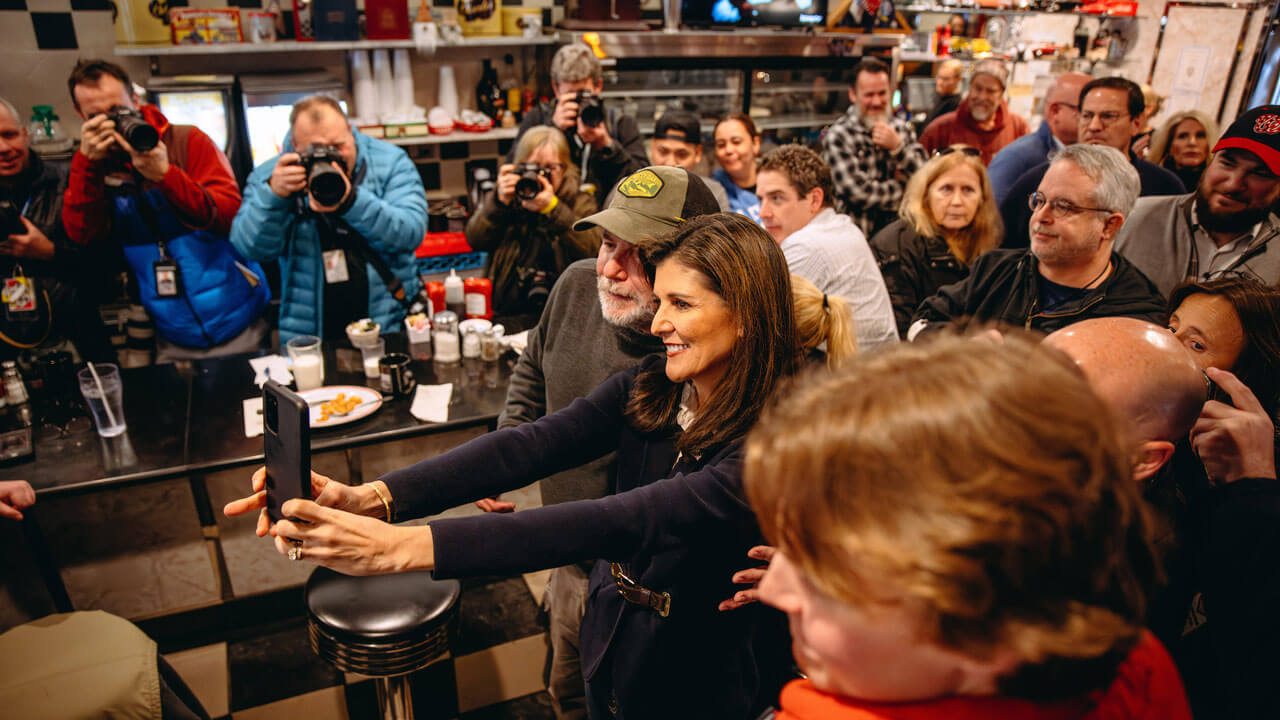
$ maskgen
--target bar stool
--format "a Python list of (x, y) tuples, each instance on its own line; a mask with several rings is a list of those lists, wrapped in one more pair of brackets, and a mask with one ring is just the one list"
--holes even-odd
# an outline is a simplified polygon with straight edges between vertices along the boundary
[(448, 652), (448, 634), (456, 625), (460, 584), (455, 580), (435, 581), (427, 571), (364, 577), (352, 577), (319, 567), (310, 576), (304, 590), (312, 649), (322, 658), (340, 670), (374, 677), (381, 717), (385, 720), (410, 720), (414, 717), (407, 675), (430, 664)]

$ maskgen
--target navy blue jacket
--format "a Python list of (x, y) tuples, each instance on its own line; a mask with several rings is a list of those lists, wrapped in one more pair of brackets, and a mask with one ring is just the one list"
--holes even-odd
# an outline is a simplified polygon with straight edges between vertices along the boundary
[(992, 159), (987, 169), (988, 175), (997, 204), (1003, 203), (1011, 189), (1022, 175), (1029, 170), (1046, 162), (1049, 154), (1055, 147), (1055, 141), (1047, 122), (1042, 122), (1036, 132), (1022, 136), (1000, 150)]
[[(1028, 197), (1036, 191), (1050, 165), (1047, 161), (1023, 174), (1013, 186), (1000, 204), (1000, 210), (1005, 228), (1004, 248), (1020, 249), (1029, 247), (1029, 224), (1032, 214), (1028, 204)], [(1164, 168), (1130, 154), (1130, 158), (1140, 178), (1140, 197), (1171, 195), (1180, 195), (1186, 192), (1181, 182), (1175, 174)]]
[[(756, 697), (762, 692), (756, 656), (756, 635), (761, 622), (772, 622), (777, 612), (757, 604), (724, 614), (716, 605), (735, 592), (730, 575), (748, 565), (745, 552), (762, 539), (741, 487), (742, 439), (708, 450), (700, 459), (676, 458), (676, 428), (657, 434), (642, 434), (628, 425), (623, 413), (638, 373), (664, 370), (665, 358), (651, 355), (638, 366), (614, 375), (586, 397), (534, 422), (492, 432), (449, 452), (384, 476), (395, 502), (397, 520), (437, 513), (450, 507), (517, 488), (617, 450), (616, 494), (599, 499), (564, 503), (507, 515), (493, 514), (432, 522), (437, 577), (512, 574), (595, 559), (580, 636), (581, 668), (594, 696), (602, 690), (618, 698), (618, 718), (749, 718), (777, 697)], [(622, 600), (609, 573), (608, 560), (624, 563), (627, 573), (642, 586), (672, 595), (669, 618)]]

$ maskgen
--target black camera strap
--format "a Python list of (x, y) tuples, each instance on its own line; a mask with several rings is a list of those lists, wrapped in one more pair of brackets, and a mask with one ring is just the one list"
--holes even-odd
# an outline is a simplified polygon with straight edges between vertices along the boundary
[(377, 251), (370, 247), (362, 234), (343, 219), (327, 214), (317, 214), (319, 221), (325, 225), (335, 244), (343, 250), (362, 260), (375, 270), (393, 298), (407, 309), (410, 313), (425, 312), (425, 302), (422, 291), (416, 298), (409, 298), (402, 282), (391, 269), (386, 261)]

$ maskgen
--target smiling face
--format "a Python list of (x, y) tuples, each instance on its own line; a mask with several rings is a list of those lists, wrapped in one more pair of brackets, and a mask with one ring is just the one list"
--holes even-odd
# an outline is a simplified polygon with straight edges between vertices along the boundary
[(8, 110), (4, 105), (0, 103), (0, 184), (13, 180), (23, 172), (29, 164), (29, 133)]
[(786, 175), (775, 170), (765, 170), (758, 173), (756, 192), (761, 204), (760, 208), (761, 220), (767, 230), (777, 243), (781, 243), (792, 234), (806, 226), (822, 210), (822, 191), (816, 187), (806, 195), (800, 196), (793, 184)]
[(715, 147), (716, 159), (720, 166), (733, 178), (745, 177), (754, 171), (756, 160), (759, 152), (760, 142), (759, 138), (753, 138), (743, 124), (735, 120), (728, 120), (719, 124), (715, 131)]
[[(1037, 189), (1048, 201), (1032, 214), (1030, 223), (1031, 249), (1041, 263), (1047, 266), (1062, 268), (1086, 266), (1094, 262), (1099, 254), (1110, 251), (1110, 239), (1114, 232), (1109, 226), (1110, 218), (1121, 218), (1118, 214), (1083, 209), (1097, 207), (1093, 194), (1095, 186), (1089, 175), (1072, 162), (1065, 161), (1052, 164)], [(1060, 218), (1054, 216), (1052, 209), (1058, 200), (1065, 200), (1079, 209)]]
[(1173, 129), (1170, 144), (1169, 154), (1178, 168), (1199, 167), (1205, 163), (1209, 154), (1209, 142), (1205, 128), (1199, 121), (1193, 118), (1185, 118)]
[(921, 618), (905, 603), (887, 603), (859, 608), (833, 598), (817, 589), (783, 551), (776, 553), (759, 587), (761, 601), (788, 614), (795, 662), (817, 688), (829, 693), (873, 702), (908, 702), (961, 694), (978, 694), (994, 692), (994, 670), (985, 669), (981, 663), (920, 638)]
[(1199, 218), (1202, 223), (1217, 229), (1241, 232), (1259, 222), (1280, 199), (1280, 179), (1252, 152), (1236, 148), (1227, 148), (1214, 153), (1202, 176), (1197, 192), (1198, 197), (1197, 210), (1204, 214), (1201, 208), (1207, 208), (1207, 216)]
[(888, 73), (879, 72), (862, 72), (857, 75), (853, 86), (850, 90), (850, 99), (857, 107), (860, 115), (866, 123), (887, 118), (890, 100), (890, 85)]
[(692, 381), (701, 403), (706, 402), (728, 368), (732, 351), (739, 342), (740, 326), (725, 300), (710, 288), (708, 279), (703, 274), (669, 258), (656, 267), (654, 289), (659, 305), (651, 326), (651, 332), (663, 341), (667, 355), (666, 374), (670, 380), (677, 383)]
[(1239, 316), (1230, 302), (1223, 296), (1204, 293), (1188, 295), (1171, 314), (1168, 325), (1175, 336), (1190, 351), (1196, 362), (1203, 370), (1210, 367), (1231, 371), (1246, 347), (1247, 341)]
[(959, 231), (969, 226), (973, 221), (982, 202), (982, 190), (981, 181), (976, 171), (970, 166), (962, 164), (954, 167), (938, 176), (929, 187), (927, 191), (927, 199), (929, 211), (935, 223), (945, 231)]
[(986, 122), (994, 116), (1000, 104), (1004, 90), (1003, 86), (995, 79), (988, 74), (978, 74), (972, 79), (967, 96), (969, 111), (973, 118), (979, 122)]
[(597, 258), (596, 268), (598, 293), (603, 315), (606, 321), (614, 325), (644, 331), (649, 329), (653, 316), (653, 291), (645, 272), (637, 248), (605, 230)]

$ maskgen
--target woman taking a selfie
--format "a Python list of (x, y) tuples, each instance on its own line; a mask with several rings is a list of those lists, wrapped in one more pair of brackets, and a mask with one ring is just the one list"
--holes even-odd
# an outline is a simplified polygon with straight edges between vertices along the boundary
[(540, 312), (557, 277), (571, 262), (596, 255), (601, 236), (596, 229), (573, 231), (574, 222), (597, 211), (593, 194), (579, 190), (579, 170), (571, 162), (568, 144), (563, 134), (553, 126), (532, 128), (522, 136), (514, 155), (516, 162), (500, 168), (495, 190), (468, 221), (465, 234), (472, 249), (490, 253), (487, 275), (493, 283), (493, 304), (496, 312), (507, 315)]
[[(353, 575), (432, 569), (438, 578), (520, 573), (596, 558), (580, 634), (580, 650), (591, 718), (751, 718), (770, 701), (776, 687), (761, 678), (754, 647), (760, 623), (773, 619), (752, 607), (743, 614), (717, 612), (718, 601), (732, 593), (730, 576), (761, 537), (740, 488), (741, 442), (775, 386), (797, 367), (799, 356), (786, 263), (776, 243), (760, 228), (741, 216), (724, 212), (684, 222), (649, 254), (658, 306), (651, 328), (664, 342), (667, 351), (609, 379), (588, 396), (535, 422), (490, 433), (451, 451), (356, 488), (313, 475), (315, 500), (289, 500), (282, 513), (307, 523), (284, 520), (273, 527), (260, 515), (258, 535), (273, 534), (279, 551)], [(513, 489), (617, 450), (616, 494), (601, 499), (566, 503), (505, 515), (489, 514), (408, 527), (388, 525), (379, 492), (388, 496), (393, 521), (422, 517)], [(227, 515), (246, 514), (264, 506), (264, 492), (228, 504)], [(263, 488), (263, 470), (252, 479), (255, 491)]]

